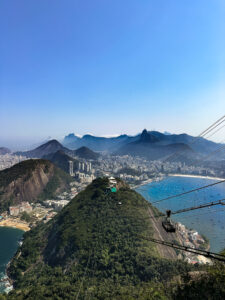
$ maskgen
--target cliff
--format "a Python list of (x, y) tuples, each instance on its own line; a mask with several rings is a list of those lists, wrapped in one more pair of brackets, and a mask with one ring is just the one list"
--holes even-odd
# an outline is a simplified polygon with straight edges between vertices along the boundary
[(35, 160), (27, 160), (15, 165), (12, 167), (7, 169), (0, 172), (0, 211), (7, 210), (10, 205), (15, 205), (21, 203), (22, 201), (35, 202), (41, 199), (44, 199), (48, 197), (54, 197), (58, 193), (64, 190), (69, 187), (69, 182), (71, 181), (71, 177), (58, 168), (53, 164), (46, 160), (41, 160), (39, 159)]

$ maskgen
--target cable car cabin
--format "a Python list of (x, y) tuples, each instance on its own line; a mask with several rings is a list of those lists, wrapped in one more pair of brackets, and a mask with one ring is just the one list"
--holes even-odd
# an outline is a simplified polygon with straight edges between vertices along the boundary
[(171, 220), (170, 218), (171, 212), (171, 210), (168, 210), (166, 211), (167, 215), (163, 221), (162, 220), (162, 225), (166, 232), (176, 232), (176, 230), (175, 226)]
[(166, 231), (167, 232), (176, 232), (176, 228), (175, 227), (172, 223), (171, 220), (169, 221), (165, 219), (166, 220), (162, 221), (162, 225), (163, 227)]

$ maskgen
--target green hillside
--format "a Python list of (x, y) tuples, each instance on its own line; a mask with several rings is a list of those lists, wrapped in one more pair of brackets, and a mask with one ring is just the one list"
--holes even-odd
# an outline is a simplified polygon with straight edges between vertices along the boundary
[(107, 191), (108, 180), (103, 178), (96, 180), (77, 196), (49, 223), (41, 225), (25, 234), (24, 243), (15, 256), (8, 271), (10, 275), (14, 280), (15, 289), (7, 298), (12, 299), (119, 299), (167, 299), (163, 286), (176, 275), (184, 273), (191, 268), (180, 261), (171, 261), (159, 258), (155, 245), (141, 238), (137, 235), (152, 236), (153, 232), (150, 219), (147, 218), (146, 201), (138, 194), (121, 182), (120, 189), (115, 194)]

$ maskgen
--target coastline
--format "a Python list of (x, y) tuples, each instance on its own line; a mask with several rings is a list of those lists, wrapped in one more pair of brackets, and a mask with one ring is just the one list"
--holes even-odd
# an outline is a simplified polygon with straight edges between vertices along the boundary
[(15, 220), (4, 220), (0, 221), (0, 227), (6, 227), (19, 229), (26, 232), (27, 231), (31, 230), (30, 229), (29, 225), (27, 223)]
[(136, 189), (140, 187), (148, 184), (153, 182), (157, 182), (162, 180), (165, 179), (166, 176), (164, 175), (161, 176), (156, 178), (152, 178), (144, 181), (141, 183), (131, 187), (133, 188), (131, 189)]
[(167, 178), (168, 177), (171, 177), (169, 176), (176, 177), (182, 177), (197, 178), (205, 179), (214, 180), (222, 180), (220, 181), (224, 180), (225, 182), (225, 178), (214, 177), (210, 176), (195, 175), (189, 174), (168, 174)]
[(176, 174), (169, 174), (167, 175), (163, 174), (162, 176), (146, 180), (139, 184), (132, 187), (132, 189), (136, 189), (140, 187), (148, 184), (153, 182), (157, 182), (162, 180), (168, 177), (179, 177), (196, 178), (204, 179), (215, 180), (221, 181), (224, 180), (225, 182), (225, 178), (215, 177), (209, 176), (186, 174), (180, 174), (174, 173)]

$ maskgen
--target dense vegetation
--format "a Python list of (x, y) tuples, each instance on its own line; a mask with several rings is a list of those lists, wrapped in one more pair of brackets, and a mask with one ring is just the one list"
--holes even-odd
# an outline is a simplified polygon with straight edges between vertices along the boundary
[(214, 300), (225, 300), (225, 267), (223, 263), (219, 263), (206, 268), (206, 270), (192, 277), (187, 275), (183, 277), (183, 283), (176, 288), (173, 294), (173, 298), (178, 299), (188, 299), (197, 300), (201, 299)]
[(69, 184), (72, 180), (72, 177), (59, 168), (56, 168), (55, 167), (53, 176), (52, 176), (40, 195), (39, 194), (38, 200), (54, 199), (59, 192), (59, 190), (65, 189), (63, 190), (65, 190), (69, 188)]
[(107, 190), (108, 179), (97, 179), (82, 192), (78, 195), (49, 223), (40, 225), (25, 234), (23, 244), (15, 256), (9, 268), (10, 275), (15, 281), (15, 289), (7, 298), (12, 299), (76, 299), (79, 295), (79, 299), (167, 299), (168, 295), (164, 290), (165, 285), (176, 275), (185, 273), (191, 267), (180, 261), (170, 261), (159, 257), (154, 244), (140, 238), (139, 235), (152, 236), (153, 232), (150, 219), (147, 219), (146, 202), (141, 196), (124, 185), (115, 194)]

